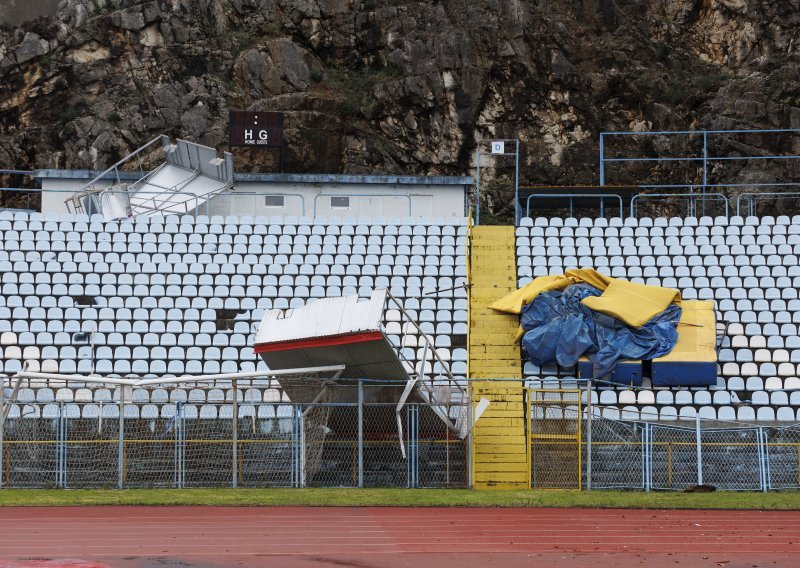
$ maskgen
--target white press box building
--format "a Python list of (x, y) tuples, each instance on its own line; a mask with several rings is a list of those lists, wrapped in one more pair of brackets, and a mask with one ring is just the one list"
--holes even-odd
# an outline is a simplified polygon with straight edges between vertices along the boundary
[[(243, 215), (258, 216), (347, 218), (370, 217), (375, 218), (464, 217), (467, 209), (467, 198), (473, 178), (463, 176), (349, 175), (264, 173), (234, 173), (232, 155), (226, 152), (221, 157), (211, 148), (180, 140), (174, 143), (164, 135), (153, 140), (104, 172), (85, 170), (39, 170), (35, 173), (42, 190), (42, 213), (101, 213), (108, 219), (159, 212), (163, 214)], [(166, 160), (155, 169), (147, 171), (136, 168), (137, 159), (145, 154), (162, 151)]]

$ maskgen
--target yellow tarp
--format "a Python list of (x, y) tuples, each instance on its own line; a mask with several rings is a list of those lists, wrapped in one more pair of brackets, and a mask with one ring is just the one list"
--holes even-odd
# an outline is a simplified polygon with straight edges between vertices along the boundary
[(593, 269), (569, 269), (562, 275), (544, 276), (535, 278), (532, 282), (491, 304), (490, 308), (507, 313), (520, 314), (523, 306), (529, 304), (539, 293), (548, 291), (561, 290), (570, 285), (582, 282), (587, 283), (601, 290), (605, 290), (613, 279), (598, 272)]
[(562, 290), (572, 284), (587, 283), (603, 291), (602, 296), (585, 298), (582, 303), (591, 309), (611, 316), (634, 328), (639, 328), (657, 314), (663, 311), (673, 303), (680, 305), (681, 301), (680, 291), (672, 289), (635, 283), (606, 276), (593, 269), (569, 269), (562, 275), (536, 277), (532, 282), (490, 305), (491, 309), (509, 313), (520, 314), (523, 306), (529, 304), (539, 293), (556, 290)]

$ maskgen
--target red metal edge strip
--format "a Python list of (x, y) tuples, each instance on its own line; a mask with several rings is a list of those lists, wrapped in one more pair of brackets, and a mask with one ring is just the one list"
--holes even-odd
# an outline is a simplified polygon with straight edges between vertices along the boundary
[(342, 335), (325, 337), (321, 338), (292, 341), (288, 341), (271, 344), (256, 344), (254, 347), (254, 353), (261, 353), (290, 350), (319, 347), (335, 346), (362, 342), (379, 340), (383, 338), (383, 334), (379, 331)]

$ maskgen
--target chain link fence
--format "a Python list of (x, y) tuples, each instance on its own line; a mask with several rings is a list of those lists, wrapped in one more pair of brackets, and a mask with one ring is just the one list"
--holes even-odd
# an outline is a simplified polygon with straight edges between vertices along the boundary
[[(720, 490), (736, 490), (759, 491), (800, 487), (800, 430), (796, 427), (777, 429), (764, 426), (743, 427), (736, 425), (721, 427), (717, 424), (698, 421), (691, 425), (623, 421), (593, 416), (591, 420), (591, 437), (583, 442), (584, 461), (588, 462), (584, 487), (602, 489), (677, 490), (690, 490), (697, 486), (711, 486)], [(584, 414), (584, 428), (588, 427), (589, 416)]]
[[(10, 488), (263, 487), (469, 487), (471, 458), (469, 439), (460, 439), (441, 418), (469, 415), (464, 401), (454, 399), (446, 408), (429, 406), (416, 400), (397, 409), (396, 403), (377, 402), (380, 386), (364, 385), (362, 394), (354, 400), (352, 386), (345, 392), (334, 389), (308, 403), (293, 402), (275, 383), (237, 388), (231, 385), (185, 385), (133, 390), (83, 389), (86, 401), (48, 400), (50, 389), (26, 388), (25, 397), (10, 404), (0, 437), (0, 484)], [(673, 491), (690, 490), (697, 485), (710, 485), (718, 489), (762, 491), (800, 489), (800, 426), (748, 425), (706, 421), (655, 422), (620, 420), (599, 416), (598, 408), (583, 404), (589, 399), (585, 390), (528, 389), (527, 430), (530, 441), (530, 476), (532, 488), (617, 489)]]
[[(261, 400), (244, 400), (243, 389), (227, 389), (227, 394), (213, 394), (215, 388), (177, 385), (156, 396), (153, 389), (138, 389), (120, 401), (88, 402), (12, 402), (0, 439), (0, 483), (9, 488), (264, 487), (463, 487), (469, 486), (469, 443), (453, 433), (430, 406), (416, 402), (403, 405), (369, 402), (371, 386), (364, 386), (361, 402), (332, 402), (337, 396), (322, 397), (320, 402), (294, 403), (273, 388), (258, 389)], [(453, 416), (464, 411), (457, 402), (444, 411)]]
[(570, 488), (581, 488), (583, 474), (581, 444), (582, 428), (581, 393), (577, 390), (529, 389), (531, 456), (531, 482), (533, 487)]
[(586, 391), (551, 388), (529, 388), (530, 417), (531, 487), (539, 489), (573, 488), (660, 491), (692, 491), (698, 486), (711, 486), (718, 490), (741, 491), (762, 491), (800, 488), (800, 424), (781, 427), (699, 420), (666, 422), (621, 420), (601, 416), (598, 408), (583, 405), (588, 398)]

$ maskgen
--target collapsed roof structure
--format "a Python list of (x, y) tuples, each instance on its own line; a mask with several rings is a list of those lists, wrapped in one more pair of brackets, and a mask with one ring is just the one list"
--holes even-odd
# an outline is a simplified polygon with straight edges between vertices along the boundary
[[(173, 143), (167, 135), (160, 135), (133, 152), (97, 176), (84, 187), (64, 202), (71, 213), (101, 214), (108, 220), (141, 215), (149, 216), (157, 214), (186, 214), (195, 212), (215, 195), (233, 187), (234, 174), (232, 154), (225, 152), (221, 158), (213, 148), (180, 139)], [(154, 152), (164, 152), (164, 161), (151, 171), (145, 169), (144, 162), (152, 163), (155, 158)], [(119, 173), (123, 172), (138, 171), (141, 177), (132, 182), (123, 181)]]

